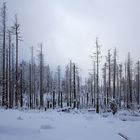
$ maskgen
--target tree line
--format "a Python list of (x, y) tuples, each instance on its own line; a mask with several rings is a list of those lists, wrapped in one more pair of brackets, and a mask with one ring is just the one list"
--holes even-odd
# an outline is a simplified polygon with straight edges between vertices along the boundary
[(118, 60), (118, 53), (116, 47), (113, 51), (108, 49), (104, 65), (100, 64), (102, 60), (100, 47), (98, 39), (96, 39), (95, 48), (97, 49), (93, 52), (92, 59), (92, 71), (83, 83), (80, 73), (78, 65), (74, 62), (70, 61), (65, 68), (64, 73), (61, 69), (61, 66), (58, 65), (56, 71), (52, 71), (49, 65), (46, 65), (44, 61), (43, 47), (42, 42), (39, 46), (39, 51), (37, 56), (35, 56), (34, 47), (31, 47), (31, 57), (28, 63), (26, 60), (19, 61), (19, 45), (22, 40), (20, 34), (20, 26), (17, 15), (14, 16), (15, 20), (13, 26), (8, 26), (7, 21), (8, 20), (7, 13), (7, 6), (4, 2), (1, 8), (0, 27), (0, 103), (1, 107), (8, 108), (26, 108), (33, 109), (62, 108), (66, 106), (73, 108), (94, 108), (98, 114), (101, 111), (110, 111), (110, 104), (113, 103), (117, 106), (118, 109), (139, 109), (140, 105), (139, 97), (140, 71), (140, 63), (138, 60), (135, 64), (132, 60), (130, 53), (129, 52), (125, 62), (119, 63)]

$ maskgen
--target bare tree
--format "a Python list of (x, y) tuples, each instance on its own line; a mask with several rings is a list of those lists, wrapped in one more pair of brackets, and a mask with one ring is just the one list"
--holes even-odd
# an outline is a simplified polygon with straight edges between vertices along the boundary
[(9, 86), (9, 92), (8, 90), (9, 94), (9, 108), (13, 107), (12, 106), (12, 99), (13, 101), (12, 94), (12, 87), (11, 89), (12, 83), (12, 82), (11, 78), (12, 80), (11, 75), (11, 46), (12, 48), (11, 43), (11, 32), (12, 31), (8, 30), (8, 34), (9, 44), (8, 48), (9, 46), (9, 74), (8, 72), (9, 76), (8, 74), (9, 80), (8, 78)]
[(58, 83), (57, 81), (58, 87), (57, 86), (58, 93), (58, 106), (60, 106), (61, 98), (61, 94), (60, 96), (61, 92), (61, 73), (60, 66), (58, 66), (57, 71), (58, 76), (57, 79)]
[(5, 91), (6, 97), (5, 96), (6, 100), (6, 107), (7, 109), (9, 105), (8, 96), (8, 89), (9, 85), (8, 80), (8, 48), (6, 48), (6, 62), (5, 60), (6, 64), (6, 67), (5, 76), (6, 74), (5, 79), (6, 83), (5, 88), (6, 86), (5, 90), (6, 89)]
[(109, 96), (111, 96), (111, 54), (109, 49), (108, 51), (108, 55), (107, 59), (108, 65), (108, 81), (107, 94), (107, 106), (109, 102)]
[(42, 108), (44, 104), (43, 97), (43, 55), (42, 48), (42, 44), (40, 44), (40, 55), (39, 53), (40, 61), (40, 108)]
[(14, 101), (15, 93), (15, 56), (14, 51), (15, 53), (14, 48), (14, 44), (12, 44), (11, 57), (12, 62), (11, 65), (11, 82), (12, 80), (11, 87), (11, 107), (13, 107), (15, 102), (14, 103), (15, 99)]
[(116, 85), (116, 71), (117, 67), (116, 64), (117, 66), (116, 61), (116, 54), (117, 56), (116, 52), (116, 48), (115, 47), (114, 54), (113, 67), (113, 99), (115, 99), (116, 95), (115, 90), (116, 92), (116, 87), (115, 89)]
[(94, 79), (93, 77), (94, 85), (94, 89), (93, 87), (94, 93), (94, 108), (96, 103), (95, 101), (96, 95), (96, 74), (95, 61), (94, 62), (93, 73)]
[(6, 24), (7, 18), (7, 10), (6, 3), (4, 2), (1, 9), (1, 21), (2, 35), (2, 52), (3, 56), (2, 60), (3, 58), (2, 64), (3, 62), (2, 73), (2, 84), (3, 82), (2, 91), (2, 106), (7, 106), (7, 101), (6, 96), (7, 98), (6, 91), (6, 62), (5, 64), (6, 60), (5, 61), (6, 57), (6, 26), (7, 22)]
[(23, 105), (23, 64), (21, 62), (20, 67), (20, 107), (24, 106)]
[(70, 82), (70, 106), (72, 106), (72, 64), (70, 59), (70, 74), (69, 79), (70, 77), (69, 82), (70, 80), (69, 84)]
[(132, 79), (131, 66), (131, 62), (130, 53), (128, 53), (128, 59), (127, 66), (127, 70), (128, 84), (128, 91), (129, 91), (128, 95), (129, 93), (128, 97), (127, 101), (128, 99), (128, 105), (127, 103), (128, 106), (126, 107), (131, 108), (132, 106)]
[(96, 107), (96, 113), (99, 113), (99, 61), (100, 51), (100, 47), (98, 43), (98, 39), (96, 37), (96, 63), (97, 67), (96, 65), (97, 69), (96, 67), (97, 73), (96, 71), (97, 76), (96, 80), (96, 84), (97, 88), (96, 86), (97, 90), (97, 94)]
[(107, 68), (107, 63), (105, 63), (103, 69), (103, 84), (104, 98), (104, 104), (106, 108), (107, 102), (107, 76), (106, 72)]
[(120, 64), (119, 67), (119, 82), (120, 80), (119, 85), (119, 107), (121, 107), (122, 95), (122, 64)]
[(76, 108), (76, 78), (75, 80), (76, 74), (76, 67), (74, 63), (73, 64), (73, 90), (74, 100), (74, 104), (73, 108)]
[(13, 26), (12, 27), (14, 36), (15, 34), (16, 42), (16, 83), (15, 98), (15, 106), (18, 107), (19, 97), (19, 78), (18, 63), (18, 58), (19, 52), (18, 54), (19, 46), (19, 41), (21, 40), (20, 33), (20, 24), (18, 23), (18, 19), (16, 14), (15, 17), (15, 22)]
[(139, 100), (140, 96), (139, 98), (140, 94), (139, 96), (140, 93), (139, 92), (139, 86), (140, 74), (140, 62), (138, 60), (137, 65), (137, 104), (139, 107)]

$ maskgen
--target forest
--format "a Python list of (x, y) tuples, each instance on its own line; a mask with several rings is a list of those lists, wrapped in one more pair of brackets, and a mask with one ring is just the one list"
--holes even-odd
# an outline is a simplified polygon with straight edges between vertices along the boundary
[[(63, 0), (26, 0), (22, 1), (16, 0), (4, 0), (0, 2), (0, 140), (7, 140), (71, 140), (139, 140), (140, 136), (140, 70), (139, 49), (139, 38), (140, 34), (139, 30), (140, 8), (139, 9), (140, 2), (136, 0), (132, 1), (126, 0), (119, 0), (115, 1), (109, 0), (105, 1), (101, 0), (73, 0), (69, 1)], [(113, 43), (118, 47), (112, 47)], [(86, 70), (87, 75), (85, 75), (84, 70)]]
[(79, 67), (76, 63), (70, 60), (65, 68), (65, 71), (62, 70), (60, 65), (56, 66), (56, 70), (51, 70), (49, 64), (46, 64), (44, 60), (44, 55), (48, 55), (43, 53), (43, 43), (40, 43), (39, 48), (39, 52), (37, 52), (37, 56), (35, 56), (34, 47), (31, 47), (30, 52), (30, 60), (28, 61), (23, 60), (19, 62), (19, 49), (25, 49), (20, 47), (20, 42), (23, 41), (21, 37), (21, 31), (20, 29), (22, 25), (19, 22), (18, 18), (22, 18), (15, 14), (13, 25), (8, 25), (8, 17), (7, 12), (8, 8), (5, 2), (1, 5), (0, 28), (0, 107), (7, 109), (41, 109), (46, 111), (48, 109), (62, 108), (81, 109), (92, 109), (96, 111), (96, 113), (105, 112), (113, 112), (114, 115), (118, 110), (139, 110), (140, 104), (140, 64), (139, 60), (135, 63), (131, 57), (131, 55), (129, 51), (125, 61), (126, 62), (118, 62), (118, 58), (119, 54), (117, 48), (113, 49), (106, 50), (106, 54), (105, 57), (102, 57), (101, 46), (98, 38), (95, 39), (95, 47), (90, 55), (91, 55), (92, 69), (87, 78), (82, 79), (80, 74)]

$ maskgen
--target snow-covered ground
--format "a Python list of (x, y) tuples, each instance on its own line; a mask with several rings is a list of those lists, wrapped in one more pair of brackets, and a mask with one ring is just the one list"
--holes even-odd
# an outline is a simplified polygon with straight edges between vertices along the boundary
[(70, 113), (63, 112), (59, 112), (55, 110), (49, 110), (45, 112), (43, 111), (28, 111), (8, 110), (0, 109), (0, 140), (121, 140), (126, 139), (122, 137), (125, 136), (130, 140), (140, 140), (140, 114), (138, 113), (134, 116), (130, 113), (126, 111), (120, 112), (115, 116), (114, 117), (111, 113), (103, 114), (96, 114), (92, 112), (88, 112), (83, 110), (79, 111), (78, 110), (69, 112)]

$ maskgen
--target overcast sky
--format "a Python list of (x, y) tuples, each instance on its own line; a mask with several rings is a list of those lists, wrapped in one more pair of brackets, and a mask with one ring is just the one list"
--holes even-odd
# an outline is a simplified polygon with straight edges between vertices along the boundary
[(12, 26), (14, 19), (14, 14), (17, 13), (19, 18), (19, 21), (21, 25), (21, 32), (24, 41), (20, 43), (20, 52), (22, 58), (26, 59), (30, 57), (30, 46), (35, 46), (37, 51), (38, 45), (41, 41), (43, 44), (43, 48), (45, 56), (45, 60), (48, 65), (49, 63), (51, 67), (55, 67), (59, 64), (64, 67), (68, 63), (70, 59), (78, 64), (81, 69), (81, 73), (86, 75), (91, 67), (91, 60), (89, 56), (92, 52), (95, 45), (95, 38), (98, 37), (99, 39), (99, 43), (103, 46), (101, 47), (103, 57), (107, 54), (107, 50), (111, 48), (117, 47), (120, 61), (126, 59), (127, 52), (131, 51), (131, 55), (135, 60), (139, 59), (140, 51), (140, 0), (6, 0), (8, 9), (8, 20)]

